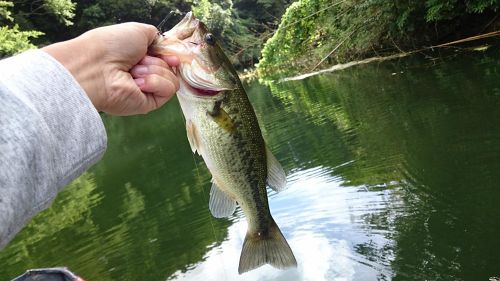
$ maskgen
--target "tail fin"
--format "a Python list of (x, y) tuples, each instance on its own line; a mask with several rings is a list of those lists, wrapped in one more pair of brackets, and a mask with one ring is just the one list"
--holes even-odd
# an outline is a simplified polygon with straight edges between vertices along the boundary
[(243, 247), (240, 258), (238, 273), (241, 274), (261, 266), (265, 264), (269, 264), (277, 268), (282, 269), (290, 267), (296, 267), (297, 263), (292, 251), (276, 223), (272, 220), (268, 234), (264, 236), (247, 232), (243, 245)]

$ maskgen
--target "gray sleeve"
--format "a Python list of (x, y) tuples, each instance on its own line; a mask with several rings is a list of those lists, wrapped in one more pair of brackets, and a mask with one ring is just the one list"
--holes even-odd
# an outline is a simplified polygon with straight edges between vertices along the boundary
[(0, 61), (0, 249), (4, 247), (27, 222), (40, 211), (48, 207), (61, 189), (101, 158), (106, 148), (106, 133), (101, 118), (83, 90), (69, 72), (51, 56), (40, 50), (33, 50)]

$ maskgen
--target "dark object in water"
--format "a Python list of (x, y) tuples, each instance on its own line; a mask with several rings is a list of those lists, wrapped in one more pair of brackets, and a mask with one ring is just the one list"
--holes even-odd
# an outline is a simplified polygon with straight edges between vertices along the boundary
[(23, 275), (19, 276), (11, 281), (85, 281), (84, 279), (76, 275), (70, 271), (66, 268), (62, 267), (54, 268), (31, 269), (26, 271)]

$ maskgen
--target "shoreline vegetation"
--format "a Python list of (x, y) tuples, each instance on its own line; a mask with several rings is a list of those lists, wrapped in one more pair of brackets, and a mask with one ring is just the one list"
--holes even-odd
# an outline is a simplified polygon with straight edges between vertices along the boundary
[[(376, 56), (354, 61), (350, 61), (348, 62), (335, 64), (319, 70), (312, 70), (294, 75), (282, 77), (274, 80), (278, 80), (280, 82), (290, 81), (306, 79), (306, 78), (324, 73), (339, 71), (354, 66), (376, 62), (381, 62), (389, 60), (397, 59), (440, 48), (453, 48), (457, 51), (463, 52), (470, 51), (485, 51), (493, 45), (486, 43), (480, 41), (486, 39), (493, 37), (500, 36), (500, 30), (488, 33), (470, 37), (434, 46), (425, 47), (417, 50), (396, 53), (384, 56)], [(257, 68), (253, 68), (250, 70), (245, 70), (244, 72), (240, 72), (239, 75), (242, 80), (252, 80), (259, 77)], [(463, 43), (471, 42), (473, 41), (479, 41), (479, 45), (475, 45), (470, 47), (465, 47), (461, 48), (454, 46)], [(265, 76), (263, 80), (266, 80)], [(272, 80), (274, 79), (267, 79), (268, 80)]]
[(452, 42), (466, 38), (482, 39), (478, 35), (497, 36), (500, 29), (500, 0), (396, 0), (392, 1), (376, 0), (257, 0), (186, 0), (147, 0), (143, 1), (129, 0), (73, 0), (6, 1), (0, 0), (0, 58), (32, 48), (75, 37), (87, 30), (100, 26), (129, 21), (138, 21), (158, 25), (169, 12), (174, 12), (163, 28), (167, 30), (180, 20), (184, 12), (191, 10), (211, 28), (243, 79), (254, 76), (265, 79), (273, 79), (323, 71), (330, 68), (339, 69), (348, 65), (364, 63), (411, 54), (426, 49), (442, 47), (444, 42)]
[(335, 0), (303, 0), (292, 3), (285, 12), (275, 33), (266, 43), (262, 51), (262, 57), (256, 67), (259, 77), (273, 78), (307, 73), (337, 65), (375, 57), (399, 56), (399, 54), (413, 53), (419, 50), (445, 46), (444, 42), (452, 42), (466, 38), (471, 38), (484, 33), (497, 37), (500, 28), (498, 0), (479, 0), (469, 1), (447, 0), (397, 1)]

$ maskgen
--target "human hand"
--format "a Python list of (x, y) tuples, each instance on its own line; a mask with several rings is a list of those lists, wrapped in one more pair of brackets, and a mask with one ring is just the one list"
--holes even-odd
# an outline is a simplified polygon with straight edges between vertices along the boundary
[(178, 57), (155, 57), (147, 55), (148, 47), (157, 36), (157, 30), (154, 26), (137, 23), (124, 23), (91, 30), (74, 39), (67, 41), (50, 45), (42, 49), (54, 57), (66, 67), (80, 84), (98, 111), (102, 111), (116, 115), (128, 115), (145, 113), (160, 107), (172, 97), (179, 88), (179, 81), (171, 69), (180, 63)]

